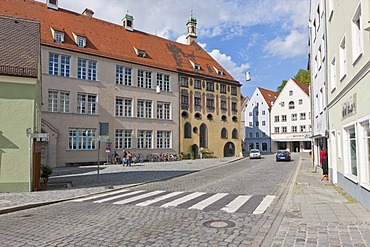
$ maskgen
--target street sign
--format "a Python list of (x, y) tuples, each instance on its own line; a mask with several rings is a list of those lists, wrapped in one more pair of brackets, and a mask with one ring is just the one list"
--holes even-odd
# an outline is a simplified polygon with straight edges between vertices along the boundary
[(110, 153), (111, 151), (111, 145), (112, 143), (111, 142), (107, 142), (106, 145), (106, 153)]

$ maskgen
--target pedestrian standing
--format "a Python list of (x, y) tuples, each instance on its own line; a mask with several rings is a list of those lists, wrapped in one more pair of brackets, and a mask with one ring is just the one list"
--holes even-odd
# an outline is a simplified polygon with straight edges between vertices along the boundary
[(132, 156), (130, 152), (128, 151), (127, 150), (126, 158), (127, 166), (131, 166), (132, 160)]
[(324, 148), (322, 148), (320, 152), (320, 161), (323, 171), (323, 176), (321, 180), (322, 180), (326, 179), (328, 182), (328, 163), (327, 150)]
[(124, 167), (127, 163), (126, 162), (127, 151), (126, 150), (122, 150), (122, 164)]

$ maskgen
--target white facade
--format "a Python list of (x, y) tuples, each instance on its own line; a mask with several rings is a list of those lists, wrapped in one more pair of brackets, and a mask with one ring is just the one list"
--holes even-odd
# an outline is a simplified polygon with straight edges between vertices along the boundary
[[(292, 152), (299, 152), (311, 150), (311, 146), (310, 131), (311, 127), (310, 112), (310, 99), (308, 94), (297, 83), (293, 79), (289, 79), (279, 96), (275, 102), (271, 109), (271, 128), (272, 152), (276, 152), (278, 150), (288, 150)], [(305, 90), (309, 87), (305, 85)]]
[[(327, 104), (327, 92), (328, 88), (327, 77), (327, 66), (334, 66), (338, 61), (334, 58), (329, 60), (326, 55), (327, 54), (326, 35), (326, 20), (325, 1), (319, 0), (311, 0), (310, 13), (310, 60), (311, 84), (310, 83), (311, 103), (312, 132), (313, 152), (313, 161), (316, 168), (319, 164), (319, 155), (321, 147), (327, 148), (328, 113)], [(331, 75), (336, 78), (336, 72)]]
[(329, 131), (329, 147), (328, 151), (329, 157), (329, 179), (362, 204), (365, 208), (370, 209), (370, 110), (370, 96), (369, 92), (370, 78), (370, 39), (369, 34), (370, 26), (368, 22), (370, 18), (370, 1), (354, 0), (350, 1), (330, 1), (326, 7), (327, 17), (327, 51), (328, 61), (337, 60), (336, 66), (328, 66), (328, 89)]
[(249, 101), (247, 106), (245, 110), (245, 138), (246, 152), (249, 153), (249, 150), (254, 148), (258, 149), (262, 152), (271, 152), (270, 127), (270, 107), (268, 103), (265, 99), (259, 87), (258, 86)]

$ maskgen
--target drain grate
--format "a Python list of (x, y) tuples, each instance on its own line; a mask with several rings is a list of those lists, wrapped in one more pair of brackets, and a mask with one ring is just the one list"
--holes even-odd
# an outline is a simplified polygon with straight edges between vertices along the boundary
[(231, 221), (219, 220), (211, 220), (213, 221), (208, 221), (203, 223), (203, 226), (210, 228), (227, 228), (234, 227), (235, 225), (235, 223)]

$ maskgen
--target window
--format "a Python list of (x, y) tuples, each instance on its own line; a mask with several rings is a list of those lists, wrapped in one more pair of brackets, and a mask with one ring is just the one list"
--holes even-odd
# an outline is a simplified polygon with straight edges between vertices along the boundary
[(228, 138), (227, 129), (226, 128), (222, 128), (221, 133), (221, 138), (223, 139), (227, 139)]
[(263, 110), (262, 113), (262, 115), (265, 115), (265, 110)]
[(334, 8), (334, 4), (333, 1), (335, 0), (329, 0), (329, 8), (328, 19), (330, 22), (333, 15)]
[(237, 102), (232, 102), (231, 107), (232, 105), (232, 111), (237, 111)]
[(96, 147), (95, 137), (96, 133), (96, 129), (76, 128), (70, 128), (69, 131), (69, 150), (94, 150)]
[(266, 121), (262, 121), (262, 126), (266, 126)]
[(138, 70), (138, 87), (150, 89), (152, 88), (152, 72), (148, 71), (140, 70)]
[(252, 116), (253, 115), (252, 112), (249, 112), (249, 116)]
[(132, 84), (132, 68), (120, 66), (118, 64), (116, 67), (116, 84), (121, 84), (119, 85), (125, 84), (123, 85), (131, 86)]
[(225, 100), (221, 100), (221, 109), (225, 109), (223, 110), (227, 109), (227, 105)]
[(188, 96), (186, 95), (181, 95), (181, 104), (186, 105), (188, 105)]
[(98, 112), (96, 112), (97, 100), (97, 96), (88, 94), (78, 93), (77, 96), (77, 113), (81, 114), (85, 114), (94, 115)]
[(306, 126), (305, 125), (301, 125), (300, 128), (300, 132), (305, 132), (306, 130)]
[(363, 52), (363, 36), (361, 16), (361, 4), (359, 4), (352, 18), (352, 25), (351, 23), (352, 29), (352, 64), (354, 64), (358, 59)]
[(137, 113), (137, 117), (142, 118), (152, 118), (152, 101), (142, 100), (138, 100)]
[(226, 92), (226, 85), (222, 84), (220, 86), (220, 93), (226, 94), (227, 90)]
[(279, 127), (275, 127), (275, 129), (274, 127), (275, 133), (279, 133)]
[(287, 120), (287, 115), (283, 115), (281, 116), (282, 118), (282, 122), (286, 122)]
[(249, 122), (249, 127), (252, 127), (252, 122)]
[(297, 132), (297, 126), (293, 126), (291, 127), (292, 131), (293, 132)]
[(86, 46), (86, 38), (82, 37), (77, 37), (77, 43), (78, 47), (83, 48)]
[(249, 135), (249, 138), (252, 138), (252, 133), (250, 131)]
[(284, 102), (280, 102), (280, 106), (283, 107), (285, 106), (285, 103)]
[(171, 114), (170, 112), (171, 108), (171, 104), (166, 102), (157, 102), (157, 118), (160, 119), (167, 119), (167, 120), (171, 119)]
[(70, 77), (70, 57), (68, 56), (52, 53), (49, 53), (49, 75), (58, 75), (66, 77)]
[(294, 109), (295, 107), (294, 108), (294, 103), (295, 102), (291, 101), (289, 103), (289, 109)]
[(54, 41), (58, 43), (63, 43), (64, 41), (64, 32), (54, 31)]
[(233, 86), (231, 88), (231, 94), (233, 95), (237, 95), (237, 88)]
[(138, 143), (137, 144), (137, 148), (142, 149), (151, 149), (152, 147), (152, 131), (150, 130), (138, 130), (138, 135), (137, 139)]
[(69, 113), (70, 111), (70, 93), (68, 92), (51, 90), (48, 93), (48, 111), (50, 112), (54, 112)]
[(356, 137), (355, 129), (354, 127), (347, 130), (346, 129), (347, 135), (347, 141), (348, 149), (347, 151), (349, 159), (348, 161), (350, 165), (349, 169), (351, 174), (355, 176), (357, 176), (357, 156)]
[(260, 137), (260, 133), (258, 132), (256, 132), (255, 135), (256, 138), (259, 138)]
[(303, 104), (303, 100), (301, 99), (299, 99), (299, 103), (298, 101), (299, 105), (301, 105)]
[(77, 70), (78, 79), (89, 80), (97, 80), (97, 62), (95, 61), (79, 58), (78, 59), (78, 72)]
[(347, 72), (347, 60), (346, 55), (347, 57), (346, 46), (346, 41), (345, 36), (344, 36), (341, 42), (339, 49), (340, 68), (340, 80), (341, 80), (346, 76)]
[(214, 83), (212, 82), (207, 82), (206, 85), (206, 90), (208, 91), (212, 91), (213, 93), (214, 89)]
[[(201, 106), (201, 98), (199, 97), (195, 97), (194, 100), (194, 105), (197, 106)], [(222, 101), (221, 103), (221, 109), (222, 107)]]
[(166, 74), (164, 74), (158, 73), (157, 76), (157, 84), (159, 87), (161, 91), (170, 91), (170, 75)]
[(157, 148), (160, 149), (170, 149), (171, 147), (171, 131), (157, 131)]
[(201, 89), (201, 80), (196, 79), (194, 83), (194, 88), (197, 89)]
[(300, 113), (300, 120), (306, 120), (306, 113)]
[(207, 99), (206, 102), (206, 106), (209, 108), (214, 108), (214, 99)]
[(297, 114), (295, 113), (296, 114), (291, 114), (291, 121), (297, 121)]
[(275, 116), (274, 118), (275, 122), (279, 122), (280, 120), (280, 118), (279, 120), (280, 116)]
[(181, 78), (181, 86), (184, 87), (188, 87), (188, 78), (182, 77)]
[(365, 151), (364, 156), (365, 156), (364, 160), (367, 167), (366, 166), (365, 172), (367, 169), (366, 182), (369, 183), (370, 181), (370, 126), (368, 122), (367, 122), (363, 124), (362, 123), (363, 130), (364, 142), (363, 144), (365, 148)]
[(282, 128), (282, 133), (287, 133), (287, 128), (288, 127), (284, 126)]
[(232, 134), (232, 138), (234, 139), (238, 139), (238, 130), (237, 129), (233, 129)]
[(330, 78), (331, 80), (330, 85), (330, 89), (332, 93), (336, 88), (336, 64), (335, 57), (333, 57), (333, 58), (330, 65)]
[(289, 96), (292, 96), (293, 95), (293, 91), (291, 89), (289, 92)]
[(115, 135), (115, 148), (118, 149), (132, 149), (132, 141), (133, 139), (132, 130), (122, 129), (117, 129)]
[(128, 98), (125, 99), (121, 98), (117, 98), (116, 101), (116, 116), (121, 117), (132, 117), (132, 99), (128, 99)]
[(260, 145), (259, 143), (256, 143), (256, 149), (260, 150), (259, 149)]
[(256, 121), (255, 123), (255, 127), (256, 125), (258, 128), (259, 124), (259, 121)]
[(191, 125), (188, 121), (186, 124), (185, 122), (184, 129), (184, 138), (191, 138)]

